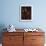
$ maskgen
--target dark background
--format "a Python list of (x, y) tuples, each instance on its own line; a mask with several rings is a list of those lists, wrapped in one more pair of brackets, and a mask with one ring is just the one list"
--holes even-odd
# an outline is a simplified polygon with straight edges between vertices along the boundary
[(24, 20), (30, 20), (31, 18), (31, 7), (27, 6), (22, 6), (21, 9), (21, 19)]

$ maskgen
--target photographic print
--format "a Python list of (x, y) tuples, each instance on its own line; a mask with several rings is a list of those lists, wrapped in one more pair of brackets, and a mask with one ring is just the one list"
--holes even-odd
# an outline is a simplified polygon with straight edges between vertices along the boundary
[(20, 8), (20, 21), (31, 21), (32, 19), (32, 6), (28, 5), (21, 5)]

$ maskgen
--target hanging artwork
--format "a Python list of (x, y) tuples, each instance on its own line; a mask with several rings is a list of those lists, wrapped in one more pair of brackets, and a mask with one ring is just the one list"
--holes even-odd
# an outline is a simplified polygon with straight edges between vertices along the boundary
[(20, 21), (32, 21), (32, 6), (28, 5), (21, 5), (20, 8)]

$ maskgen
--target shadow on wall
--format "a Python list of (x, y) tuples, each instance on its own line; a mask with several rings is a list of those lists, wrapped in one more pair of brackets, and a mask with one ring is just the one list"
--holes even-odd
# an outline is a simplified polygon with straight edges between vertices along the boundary
[(7, 31), (5, 29), (5, 31), (2, 29), (6, 28), (4, 24), (0, 24), (0, 43), (2, 43), (2, 40), (3, 32)]

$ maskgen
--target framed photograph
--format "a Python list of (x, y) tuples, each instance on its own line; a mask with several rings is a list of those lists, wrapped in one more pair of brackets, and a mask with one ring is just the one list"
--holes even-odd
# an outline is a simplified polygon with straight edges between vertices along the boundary
[(32, 21), (32, 5), (20, 5), (20, 21)]

